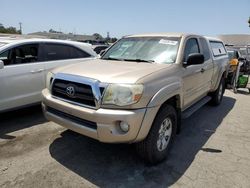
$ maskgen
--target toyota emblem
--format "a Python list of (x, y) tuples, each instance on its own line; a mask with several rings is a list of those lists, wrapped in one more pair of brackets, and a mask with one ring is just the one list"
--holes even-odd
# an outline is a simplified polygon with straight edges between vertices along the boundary
[(72, 86), (68, 86), (66, 89), (66, 94), (70, 97), (74, 97), (75, 95), (75, 88)]

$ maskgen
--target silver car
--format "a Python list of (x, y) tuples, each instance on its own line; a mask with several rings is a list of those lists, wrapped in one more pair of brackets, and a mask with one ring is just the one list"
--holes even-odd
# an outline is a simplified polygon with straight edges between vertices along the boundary
[(70, 41), (66, 41), (47, 39), (22, 39), (0, 38), (0, 112), (6, 111), (17, 108), (37, 103), (41, 101), (41, 92), (44, 87), (45, 89), (46, 81), (46, 75), (50, 69), (60, 66), (74, 63), (78, 63), (95, 58), (98, 55), (92, 50), (91, 45), (84, 43)]

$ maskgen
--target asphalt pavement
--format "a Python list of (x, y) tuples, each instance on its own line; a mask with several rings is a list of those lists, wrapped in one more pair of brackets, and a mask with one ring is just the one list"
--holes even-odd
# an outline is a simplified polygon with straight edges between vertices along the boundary
[(136, 155), (134, 146), (125, 144), (104, 144), (68, 130), (52, 122), (48, 122), (43, 116), (40, 106), (33, 107), (11, 112), (0, 114), (0, 187), (37, 187), (115, 187), (186, 187), (228, 187), (250, 187), (250, 96), (245, 89), (236, 94), (231, 91), (226, 91), (222, 104), (217, 107), (206, 105), (190, 117), (182, 122), (182, 132), (177, 136), (167, 160), (156, 166), (148, 166)]

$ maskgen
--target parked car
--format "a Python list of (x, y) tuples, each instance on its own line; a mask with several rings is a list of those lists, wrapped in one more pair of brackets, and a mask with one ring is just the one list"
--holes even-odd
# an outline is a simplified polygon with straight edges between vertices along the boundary
[(227, 89), (228, 88), (232, 88), (236, 94), (238, 88), (248, 88), (248, 89), (250, 93), (250, 85), (248, 84), (250, 72), (250, 62), (243, 56), (241, 54), (238, 48), (227, 47), (228, 54), (229, 58), (229, 64), (230, 64), (228, 76), (226, 82)]
[(92, 45), (93, 50), (98, 54), (99, 54), (104, 50), (105, 50), (110, 46), (108, 45)]
[(50, 70), (55, 67), (74, 63), (81, 62), (95, 58), (98, 55), (92, 50), (90, 45), (78, 42), (44, 39), (13, 39), (9, 38), (5, 39), (1, 38), (0, 43), (0, 112), (6, 111), (12, 109), (41, 102), (41, 92), (45, 87), (46, 74)]
[(239, 51), (240, 50), (234, 49), (227, 49), (228, 54), (229, 58), (229, 62), (230, 61), (233, 59), (240, 59), (238, 58), (242, 57)]
[(186, 118), (209, 101), (215, 105), (219, 105), (223, 97), (228, 64), (228, 55), (222, 40), (189, 34), (148, 34), (127, 36), (118, 41), (103, 54), (101, 58), (81, 65), (72, 65), (55, 69), (47, 77), (48, 83), (47, 88), (42, 91), (43, 99), (42, 106), (46, 118), (79, 133), (103, 142), (112, 143), (135, 143), (139, 155), (148, 162), (157, 163), (165, 159), (176, 133), (181, 129), (181, 118)]
[(250, 63), (250, 44), (248, 45), (233, 45), (227, 44), (226, 46), (227, 50), (232, 52), (233, 51), (235, 52), (233, 53), (237, 53), (233, 55), (235, 56), (239, 56), (241, 58), (245, 58), (246, 61)]

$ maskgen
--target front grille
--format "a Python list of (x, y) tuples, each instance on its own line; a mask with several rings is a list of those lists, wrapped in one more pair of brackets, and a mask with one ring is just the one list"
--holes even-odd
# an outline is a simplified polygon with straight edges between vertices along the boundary
[[(52, 95), (57, 97), (78, 103), (89, 106), (94, 107), (95, 107), (95, 98), (93, 94), (91, 86), (89, 85), (84, 84), (70, 81), (59, 79), (55, 79), (52, 86)], [(74, 94), (73, 96), (69, 96), (66, 91), (69, 86), (70, 86), (74, 88)]]
[(95, 129), (96, 131), (97, 127), (97, 124), (94, 122), (82, 119), (78, 117), (71, 115), (55, 109), (47, 106), (47, 110), (48, 112), (63, 118), (69, 120), (73, 122), (89, 128)]

